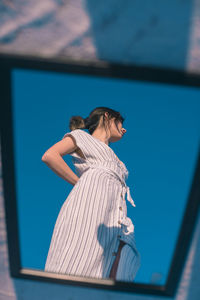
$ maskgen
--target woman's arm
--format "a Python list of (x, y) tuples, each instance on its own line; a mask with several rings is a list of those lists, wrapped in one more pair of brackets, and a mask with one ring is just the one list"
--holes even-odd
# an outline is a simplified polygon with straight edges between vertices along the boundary
[(42, 157), (42, 161), (46, 163), (48, 167), (50, 167), (57, 175), (73, 185), (75, 185), (79, 179), (79, 178), (71, 169), (66, 163), (62, 157), (62, 156), (71, 152), (75, 150), (77, 147), (72, 139), (68, 136), (63, 139), (55, 144), (46, 151)]

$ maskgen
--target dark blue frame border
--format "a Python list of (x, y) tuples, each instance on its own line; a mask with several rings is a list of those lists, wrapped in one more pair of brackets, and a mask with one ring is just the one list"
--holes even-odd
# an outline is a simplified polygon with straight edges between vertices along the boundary
[(148, 284), (130, 283), (115, 281), (110, 279), (106, 280), (64, 275), (53, 273), (44, 272), (40, 270), (27, 269), (21, 268), (19, 241), (15, 176), (14, 146), (13, 142), (12, 121), (12, 97), (11, 74), (12, 70), (16, 68), (49, 71), (63, 73), (70, 73), (94, 76), (119, 78), (124, 79), (145, 81), (178, 85), (200, 87), (200, 75), (188, 73), (171, 69), (165, 69), (150, 67), (142, 67), (131, 65), (109, 64), (104, 62), (94, 63), (84, 61), (75, 61), (68, 59), (49, 59), (27, 56), (0, 54), (0, 81), (1, 85), (0, 90), (1, 105), (0, 114), (1, 151), (3, 176), (4, 203), (6, 216), (6, 224), (10, 273), (10, 277), (29, 279), (65, 284), (102, 289), (106, 289), (141, 294), (152, 295), (169, 296), (174, 297), (177, 290), (190, 245), (197, 220), (200, 204), (200, 151), (199, 151), (190, 191), (177, 242), (166, 283), (164, 286)]

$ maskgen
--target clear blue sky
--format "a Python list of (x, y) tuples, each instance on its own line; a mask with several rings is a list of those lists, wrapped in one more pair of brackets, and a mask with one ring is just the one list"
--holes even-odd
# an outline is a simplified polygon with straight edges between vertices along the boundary
[[(128, 130), (120, 142), (109, 144), (120, 159), (125, 163), (130, 174), (127, 182), (136, 205), (135, 209), (127, 200), (128, 215), (132, 220), (135, 226), (135, 235), (137, 248), (141, 254), (141, 267), (136, 276), (135, 282), (164, 284), (168, 273), (176, 241), (187, 200), (197, 157), (200, 133), (200, 90), (196, 88), (114, 79), (47, 72), (16, 70), (12, 74), (13, 84), (13, 121), (17, 194), (22, 267), (43, 270), (55, 222), (62, 204), (66, 199), (73, 186), (59, 177), (41, 161), (42, 155), (48, 148), (61, 139), (65, 132), (70, 131), (68, 126), (70, 117), (74, 115), (88, 116), (91, 110), (98, 106), (106, 106), (119, 111), (125, 118), (124, 127)], [(74, 170), (70, 155), (63, 157), (67, 163)]]

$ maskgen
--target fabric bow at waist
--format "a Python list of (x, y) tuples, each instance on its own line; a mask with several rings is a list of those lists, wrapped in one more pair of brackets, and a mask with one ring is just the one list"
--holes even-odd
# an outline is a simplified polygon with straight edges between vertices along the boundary
[(122, 179), (122, 177), (115, 171), (105, 166), (101, 165), (90, 164), (89, 167), (95, 169), (103, 169), (108, 173), (115, 176), (118, 180), (119, 179), (122, 184), (122, 189), (123, 197), (125, 198), (126, 193), (127, 195), (127, 199), (131, 204), (132, 206), (136, 207), (136, 206), (132, 198), (130, 193), (130, 189), (129, 186), (127, 186), (124, 179)]

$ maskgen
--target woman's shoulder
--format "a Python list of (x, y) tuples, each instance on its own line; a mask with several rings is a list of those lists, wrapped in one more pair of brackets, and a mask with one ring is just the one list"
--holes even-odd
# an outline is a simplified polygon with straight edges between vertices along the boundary
[(86, 133), (83, 129), (77, 128), (75, 129), (74, 129), (70, 131), (69, 131), (65, 134), (71, 134), (71, 133), (75, 135), (81, 135)]
[(75, 129), (71, 132), (75, 132), (75, 134), (79, 134), (77, 135), (88, 137), (90, 134), (83, 129), (78, 128), (76, 129)]
[(85, 131), (84, 129), (77, 128), (75, 129), (70, 131), (65, 135), (70, 135), (77, 139), (80, 143), (84, 143), (86, 145), (84, 146), (88, 145), (88, 143), (90, 140), (90, 134)]

